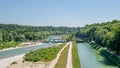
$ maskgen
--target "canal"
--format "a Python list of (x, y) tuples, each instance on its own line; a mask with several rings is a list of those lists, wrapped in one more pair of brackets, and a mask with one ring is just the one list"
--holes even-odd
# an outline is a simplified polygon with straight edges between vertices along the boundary
[(116, 68), (118, 67), (114, 65), (111, 61), (104, 57), (99, 54), (99, 52), (94, 49), (87, 43), (80, 43), (76, 44), (78, 45), (78, 51), (81, 65), (81, 68)]

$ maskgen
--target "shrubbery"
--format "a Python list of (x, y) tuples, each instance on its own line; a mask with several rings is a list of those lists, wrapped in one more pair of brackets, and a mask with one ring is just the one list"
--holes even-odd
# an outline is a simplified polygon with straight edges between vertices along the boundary
[(35, 62), (40, 61), (49, 61), (55, 58), (60, 49), (62, 49), (62, 47), (66, 44), (61, 44), (58, 46), (50, 47), (46, 48), (38, 49), (34, 51), (30, 51), (32, 52), (26, 54), (24, 58), (25, 61), (31, 61)]
[(19, 42), (15, 42), (11, 41), (13, 42), (5, 42), (1, 44), (0, 45), (0, 49), (8, 48), (11, 47), (15, 47), (19, 45), (21, 43)]

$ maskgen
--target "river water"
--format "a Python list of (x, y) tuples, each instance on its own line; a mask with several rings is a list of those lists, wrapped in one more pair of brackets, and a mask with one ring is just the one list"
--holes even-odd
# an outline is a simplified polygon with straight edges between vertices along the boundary
[[(35, 46), (26, 47), (20, 48), (9, 50), (4, 51), (0, 51), (0, 59), (2, 59), (14, 56), (27, 53), (31, 51), (35, 50), (39, 48), (43, 48), (53, 46), (59, 44), (57, 43), (43, 43), (43, 44)], [(54, 36), (50, 36), (46, 39), (50, 40), (48, 39), (57, 39), (61, 37), (59, 36), (52, 35)]]
[(54, 43), (45, 43), (40, 45), (28, 47), (20, 48), (9, 50), (4, 51), (0, 51), (0, 59), (6, 58), (18, 55), (27, 53), (33, 50), (35, 50), (39, 48), (43, 48), (53, 46), (56, 44)]
[(78, 46), (78, 51), (81, 65), (81, 68), (116, 68), (118, 67), (114, 65), (111, 61), (104, 57), (99, 54), (99, 52), (92, 48), (89, 44), (85, 43), (79, 43), (77, 44)]

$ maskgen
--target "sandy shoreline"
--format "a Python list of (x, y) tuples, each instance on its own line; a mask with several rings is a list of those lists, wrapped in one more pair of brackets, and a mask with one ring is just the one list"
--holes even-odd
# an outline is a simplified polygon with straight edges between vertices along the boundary
[(56, 57), (56, 59), (55, 57), (52, 61), (44, 62), (38, 61), (40, 62), (32, 62), (24, 61), (23, 63), (23, 58), (19, 58), (21, 59), (17, 61), (17, 64), (13, 64), (7, 67), (8, 68), (54, 68), (61, 54), (61, 53), (64, 49), (66, 47), (70, 44), (68, 42), (58, 53)]
[[(20, 60), (23, 59), (23, 58), (25, 54), (20, 54), (22, 55), (13, 56), (8, 58), (0, 59), (0, 68), (8, 68), (6, 67), (10, 66), (11, 63), (15, 61), (15, 62)], [(0, 51), (12, 50), (12, 49), (25, 48), (23, 47), (17, 47), (13, 48), (9, 48), (1, 50)], [(42, 44), (44, 43), (39, 42), (41, 43), (32, 44), (34, 45), (24, 46), (26, 47), (37, 46)]]
[(3, 59), (0, 59), (0, 68), (8, 68), (6, 67), (10, 66), (11, 63), (15, 61), (20, 61), (18, 60), (22, 59), (25, 54), (20, 54), (22, 55), (19, 55), (7, 58)]
[[(32, 62), (24, 61), (24, 59), (23, 58), (25, 54), (23, 54), (11, 57), (3, 59), (0, 60), (0, 68), (54, 68), (56, 64), (57, 63), (62, 51), (64, 50), (64, 48), (68, 46), (69, 44), (70, 46), (69, 51), (68, 56), (69, 55), (67, 60), (68, 60), (66, 67), (67, 68), (69, 68), (69, 66), (70, 64), (70, 68), (71, 68), (72, 68), (71, 64), (72, 66), (72, 55), (70, 54), (69, 53), (71, 53), (72, 49), (71, 51), (72, 47), (72, 46), (71, 42), (68, 42), (59, 52), (56, 57), (56, 58), (51, 61), (45, 62), (40, 62), (42, 61), (36, 62)], [(16, 64), (11, 64), (14, 62), (16, 62)], [(43, 43), (38, 43), (40, 44), (36, 44), (39, 45)]]
[(32, 44), (27, 42), (26, 43), (22, 43), (20, 44), (24, 44), (28, 43), (26, 44), (30, 44), (30, 45), (22, 47), (23, 46), (19, 47), (12, 47), (0, 50), (0, 52), (3, 51), (15, 49), (27, 47), (35, 46), (43, 44), (44, 43), (39, 42), (39, 43)]

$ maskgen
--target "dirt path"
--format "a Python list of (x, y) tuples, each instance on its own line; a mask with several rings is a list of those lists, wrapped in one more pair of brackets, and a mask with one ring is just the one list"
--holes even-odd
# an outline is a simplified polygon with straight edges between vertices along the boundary
[(68, 56), (67, 61), (66, 68), (72, 68), (72, 42), (70, 42), (69, 46), (70, 44), (70, 47), (68, 51)]
[[(54, 60), (47, 62), (35, 62), (37, 63), (29, 62), (24, 62), (23, 64), (23, 57), (22, 59), (23, 55), (19, 61), (17, 61), (17, 64), (14, 64), (7, 68), (54, 68), (56, 64), (57, 63), (62, 51), (65, 49), (63, 48), (66, 48), (69, 44), (70, 46), (70, 42), (66, 44), (59, 52)], [(1, 68), (1, 67), (0, 66), (0, 68)]]
[(51, 64), (45, 67), (46, 68), (54, 68), (61, 54), (61, 53), (64, 49), (65, 48), (70, 44), (68, 42), (60, 51), (57, 55), (57, 57), (50, 63)]

